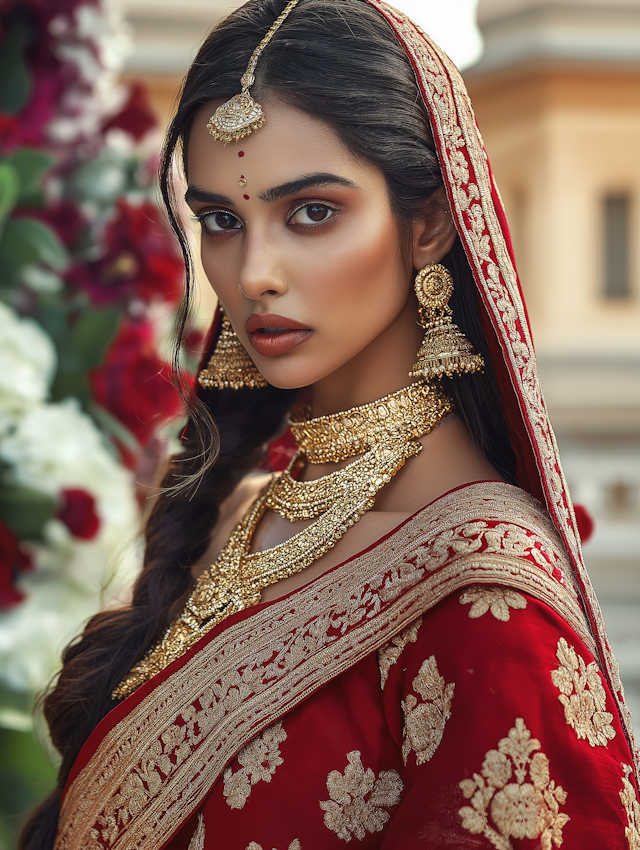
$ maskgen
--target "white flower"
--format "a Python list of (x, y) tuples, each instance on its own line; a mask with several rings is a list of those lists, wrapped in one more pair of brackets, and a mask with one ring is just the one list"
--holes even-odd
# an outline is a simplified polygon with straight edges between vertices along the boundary
[(91, 418), (82, 411), (77, 400), (69, 398), (60, 403), (34, 405), (21, 418), (13, 430), (0, 442), (0, 457), (14, 467), (13, 474), (17, 484), (37, 489), (57, 497), (63, 487), (82, 487), (95, 495), (101, 493), (108, 498), (114, 487), (118, 492), (130, 486), (130, 475), (108, 451), (103, 436)]
[(87, 620), (99, 610), (116, 601), (120, 604), (126, 601), (130, 585), (139, 567), (139, 548), (136, 541), (131, 542), (136, 530), (135, 521), (129, 525), (111, 526), (107, 534), (96, 541), (85, 542), (73, 540), (63, 523), (53, 520), (45, 530), (45, 542), (32, 547), (36, 569), (20, 581), (20, 588), (26, 592), (26, 600), (0, 616), (0, 680), (11, 689), (34, 694), (42, 688), (60, 667), (62, 650), (82, 629)]
[(20, 584), (27, 598), (13, 610), (0, 615), (0, 667), (2, 678), (11, 688), (34, 692), (42, 687), (59, 666), (61, 649), (81, 628), (86, 619), (117, 597), (123, 602), (140, 563), (137, 542), (139, 511), (135, 501), (131, 475), (109, 452), (100, 431), (73, 398), (61, 403), (35, 405), (22, 416), (9, 434), (0, 441), (0, 457), (10, 464), (15, 483), (57, 496), (62, 489), (75, 487), (87, 490), (96, 500), (96, 510), (101, 523), (98, 535), (90, 541), (76, 540), (59, 520), (52, 520), (46, 525), (44, 542), (30, 545), (36, 569), (21, 579)]
[(9, 423), (13, 422), (27, 409), (44, 401), (47, 396), (56, 365), (56, 354), (53, 344), (48, 336), (33, 320), (19, 317), (15, 312), (0, 302), (0, 334), (3, 342), (0, 348), (0, 433), (6, 429)]

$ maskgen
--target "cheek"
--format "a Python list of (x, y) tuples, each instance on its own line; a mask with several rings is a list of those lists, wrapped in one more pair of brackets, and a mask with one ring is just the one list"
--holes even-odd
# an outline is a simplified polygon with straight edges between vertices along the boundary
[(201, 244), (200, 255), (202, 266), (208, 281), (211, 286), (224, 302), (227, 294), (237, 289), (237, 282), (239, 258), (238, 252), (230, 242), (223, 246), (217, 244), (213, 246), (209, 245), (203, 236)]
[(368, 217), (362, 226), (339, 238), (335, 251), (327, 251), (316, 263), (319, 286), (313, 287), (312, 299), (323, 314), (330, 309), (338, 321), (349, 321), (356, 317), (380, 315), (380, 322), (389, 321), (389, 311), (401, 308), (406, 298), (407, 274), (399, 249), (397, 226), (394, 220), (389, 221), (388, 217), (381, 215), (377, 217)]

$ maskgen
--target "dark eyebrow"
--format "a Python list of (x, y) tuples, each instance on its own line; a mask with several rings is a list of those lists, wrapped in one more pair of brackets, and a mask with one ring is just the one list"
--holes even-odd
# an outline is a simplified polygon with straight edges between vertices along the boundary
[(234, 206), (233, 201), (226, 196), (219, 194), (210, 192), (203, 189), (196, 185), (193, 185), (188, 187), (184, 197), (185, 202), (189, 203), (192, 201), (196, 201), (224, 206)]
[(331, 185), (338, 185), (350, 188), (361, 189), (358, 185), (349, 179), (330, 173), (314, 173), (285, 183), (259, 193), (258, 197), (265, 202), (270, 203), (290, 196), (304, 190), (311, 188), (325, 187)]
[[(282, 184), (259, 193), (258, 198), (267, 203), (271, 203), (293, 195), (306, 189), (324, 187), (331, 185), (338, 185), (350, 188), (361, 189), (356, 183), (346, 178), (330, 173), (314, 173)], [(233, 201), (226, 196), (207, 191), (196, 185), (190, 185), (187, 190), (184, 197), (186, 203), (193, 201), (230, 207), (234, 206)]]

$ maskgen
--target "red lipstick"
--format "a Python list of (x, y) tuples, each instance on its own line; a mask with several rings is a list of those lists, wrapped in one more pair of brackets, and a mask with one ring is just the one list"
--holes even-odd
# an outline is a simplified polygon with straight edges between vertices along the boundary
[(302, 343), (312, 335), (312, 329), (294, 320), (274, 314), (259, 315), (254, 313), (250, 316), (245, 325), (251, 345), (258, 354), (265, 356), (275, 356), (289, 352)]

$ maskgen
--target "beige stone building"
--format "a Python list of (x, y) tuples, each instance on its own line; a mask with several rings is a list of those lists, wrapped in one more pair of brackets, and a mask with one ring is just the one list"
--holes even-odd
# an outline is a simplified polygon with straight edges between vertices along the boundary
[[(543, 385), (574, 499), (587, 505), (596, 518), (596, 533), (584, 551), (607, 617), (636, 717), (640, 720), (640, 0), (479, 0), (478, 21), (484, 40), (483, 56), (465, 75), (513, 231), (514, 245), (533, 328)], [(119, 0), (133, 29), (135, 48), (126, 73), (147, 79), (160, 117), (168, 116), (182, 74), (211, 23), (241, 3), (225, 0)]]

